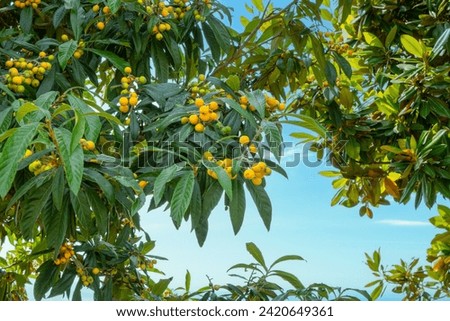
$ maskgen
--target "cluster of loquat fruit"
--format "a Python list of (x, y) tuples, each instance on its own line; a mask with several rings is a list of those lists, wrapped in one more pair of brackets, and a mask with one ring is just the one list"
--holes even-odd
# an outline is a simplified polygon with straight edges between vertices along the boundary
[(119, 106), (119, 111), (125, 114), (129, 112), (131, 108), (136, 106), (139, 102), (139, 98), (137, 92), (137, 84), (144, 84), (148, 81), (145, 76), (141, 76), (137, 77), (131, 74), (132, 70), (130, 66), (123, 68), (126, 75), (121, 78), (121, 84), (122, 88), (121, 95), (118, 102)]
[(265, 176), (269, 176), (272, 172), (271, 168), (267, 166), (268, 165), (264, 162), (260, 161), (260, 162), (254, 164), (249, 168), (246, 169), (243, 174), (244, 178), (248, 180), (251, 180), (254, 185), (257, 186), (261, 185)]
[[(216, 165), (222, 167), (225, 171), (230, 179), (234, 179), (237, 177), (236, 173), (233, 173), (233, 160), (229, 158), (226, 158), (222, 160), (215, 160), (214, 156), (213, 155), (210, 151), (206, 151), (203, 156), (205, 159), (211, 162), (215, 162)], [(209, 168), (208, 170), (207, 168), (207, 174), (214, 179), (218, 179), (218, 177), (217, 173), (213, 170)]]
[(207, 103), (201, 98), (196, 98), (194, 103), (197, 107), (199, 113), (192, 114), (188, 117), (186, 116), (181, 118), (181, 123), (185, 124), (189, 123), (194, 126), (194, 130), (197, 132), (203, 132), (207, 124), (218, 120), (220, 116), (217, 112), (219, 108), (218, 102), (212, 101)]
[(75, 252), (73, 248), (73, 245), (69, 243), (64, 243), (60, 248), (58, 257), (54, 260), (54, 264), (58, 266), (61, 265), (66, 264), (70, 259), (72, 257), (75, 255)]
[(210, 92), (210, 84), (206, 81), (206, 77), (203, 73), (198, 76), (198, 81), (194, 81), (190, 83), (190, 86), (189, 90), (191, 94), (191, 98), (195, 99), (199, 96), (202, 96)]
[(81, 138), (80, 141), (81, 147), (82, 145), (83, 150), (88, 151), (94, 151), (96, 148), (95, 143), (93, 141), (84, 139), (85, 138)]
[[(81, 281), (82, 281), (83, 285), (87, 287), (94, 282), (94, 279), (85, 268), (79, 267), (77, 267), (76, 271), (79, 276)], [(98, 275), (100, 273), (100, 269), (96, 267), (95, 266), (92, 270), (92, 274), (94, 275)]]
[(164, 38), (163, 33), (171, 30), (171, 26), (169, 23), (165, 22), (161, 22), (154, 26), (152, 31), (155, 36), (156, 39), (160, 41)]
[(138, 261), (138, 265), (140, 269), (144, 271), (148, 269), (153, 269), (155, 264), (157, 263), (157, 260), (155, 259), (148, 260), (144, 257), (140, 257)]
[(329, 49), (338, 53), (339, 54), (347, 54), (348, 56), (352, 56), (354, 52), (354, 51), (350, 46), (348, 43), (343, 43), (345, 38), (341, 35), (337, 36), (337, 35), (331, 32), (326, 32), (324, 33), (319, 33), (319, 37), (320, 35), (326, 42)]
[[(275, 98), (267, 95), (265, 95), (266, 108), (266, 112), (273, 113), (278, 110), (279, 111), (283, 111), (285, 108), (285, 103), (282, 103)], [(251, 105), (247, 96), (243, 95), (239, 97), (239, 103), (241, 107), (245, 110), (249, 110), (253, 112), (256, 110), (255, 106)]]
[(25, 92), (27, 86), (35, 88), (39, 87), (40, 83), (44, 78), (45, 73), (52, 68), (52, 64), (48, 61), (54, 61), (54, 56), (52, 55), (47, 56), (45, 52), (41, 51), (36, 59), (27, 59), (23, 57), (16, 59), (10, 59), (5, 62), (5, 67), (8, 68), (8, 73), (5, 77), (5, 81), (9, 89), (16, 93), (20, 94)]
[(258, 150), (256, 145), (253, 142), (252, 144), (250, 138), (246, 135), (241, 135), (239, 139), (239, 143), (244, 146), (248, 146), (248, 150), (253, 154), (256, 154)]
[(161, 18), (172, 18), (180, 20), (183, 19), (187, 11), (188, 11), (192, 8), (189, 4), (189, 0), (173, 0), (173, 4), (167, 4), (163, 1), (159, 1), (157, 4), (153, 4), (151, 0), (138, 0), (138, 3), (144, 6), (147, 14), (152, 15), (157, 15)]
[[(36, 176), (40, 174), (45, 171), (51, 170), (52, 168), (57, 167), (59, 163), (59, 159), (54, 155), (49, 155), (51, 156), (46, 156), (41, 159), (36, 160), (30, 163), (28, 167), (29, 171), (33, 173)], [(32, 155), (34, 153), (29, 149), (27, 149), (24, 155), (24, 159)]]
[(111, 10), (109, 6), (104, 6), (102, 9), (99, 4), (95, 4), (92, 8), (92, 11), (97, 14), (101, 15), (104, 20), (105, 21), (98, 21), (96, 25), (97, 29), (101, 31), (102, 30), (105, 28), (106, 22), (106, 17), (107, 17), (111, 14)]
[[(254, 164), (249, 168), (246, 169), (243, 174), (244, 178), (252, 181), (253, 184), (257, 186), (262, 184), (262, 179), (266, 176), (271, 175), (272, 171), (264, 162), (260, 161), (260, 162)], [(239, 143), (244, 146), (248, 146), (249, 153), (256, 154), (257, 152), (257, 148), (255, 144), (251, 143), (250, 138), (246, 135), (242, 135), (239, 139)]]
[(266, 111), (272, 113), (278, 110), (282, 112), (285, 108), (285, 103), (282, 103), (275, 98), (267, 95), (265, 95), (266, 107)]
[(35, 9), (37, 9), (39, 4), (41, 3), (41, 0), (17, 0), (15, 1), (14, 2), (14, 6), (18, 8), (23, 9), (30, 6)]

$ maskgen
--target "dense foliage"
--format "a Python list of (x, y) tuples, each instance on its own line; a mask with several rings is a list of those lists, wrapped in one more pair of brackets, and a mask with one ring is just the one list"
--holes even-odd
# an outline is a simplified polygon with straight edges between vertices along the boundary
[[(326, 285), (303, 286), (294, 275), (267, 267), (258, 248), (250, 242), (246, 247), (258, 263), (234, 266), (254, 271), (244, 286), (228, 285), (221, 289), (231, 293), (217, 296), (213, 284), (192, 294), (186, 284), (186, 295), (168, 295), (169, 279), (158, 279), (157, 258), (151, 254), (155, 241), (141, 228), (139, 217), (148, 195), (152, 197), (148, 211), (165, 205), (176, 228), (188, 220), (201, 246), (206, 241), (209, 214), (223, 201), (236, 234), (242, 226), (248, 194), (255, 203), (265, 226), (270, 229), (272, 206), (265, 189), (266, 179), (273, 171), (286, 175), (273, 159), (279, 160), (282, 154), (282, 123), (300, 126), (292, 136), (310, 144), (320, 159), (330, 161), (337, 169), (322, 174), (335, 178), (332, 186), (338, 190), (331, 205), (360, 206), (360, 216), (373, 217), (373, 207), (389, 204), (390, 199), (406, 204), (413, 196), (417, 207), (422, 201), (431, 208), (439, 198), (448, 198), (450, 177), (449, 131), (450, 9), (449, 1), (338, 1), (337, 10), (330, 9), (330, 1), (292, 1), (284, 8), (254, 0), (247, 7), (251, 18), (242, 17), (243, 32), (229, 27), (234, 13), (217, 0), (60, 1), (18, 0), (14, 2), (1, 0), (0, 20), (0, 245), (7, 241), (15, 248), (0, 260), (0, 299), (26, 300), (25, 284), (34, 278), (34, 298), (39, 299), (63, 294), (77, 301), (84, 286), (94, 291), (94, 299), (162, 299), (201, 299), (357, 299)], [(386, 282), (397, 284), (396, 292), (404, 292), (407, 299), (431, 299), (426, 287), (436, 291), (435, 298), (448, 293), (450, 245), (447, 232), (433, 239), (428, 258), (435, 268), (421, 267), (413, 279), (406, 275), (416, 263), (381, 272), (379, 252), (368, 258), (368, 265), (378, 277), (372, 299), (382, 294)], [(431, 219), (434, 225), (448, 230), (448, 211), (441, 205), (439, 218)], [(266, 279), (275, 275), (291, 283), (293, 290), (286, 291)], [(299, 260), (294, 255), (281, 260)], [(427, 276), (437, 281), (425, 283)]]

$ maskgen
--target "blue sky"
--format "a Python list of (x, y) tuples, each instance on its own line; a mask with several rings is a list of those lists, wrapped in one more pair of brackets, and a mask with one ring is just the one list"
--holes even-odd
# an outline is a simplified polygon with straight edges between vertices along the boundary
[[(273, 210), (273, 220), (270, 232), (266, 231), (250, 198), (247, 198), (247, 210), (243, 227), (238, 235), (234, 236), (228, 214), (221, 205), (213, 213), (210, 220), (210, 231), (205, 244), (201, 249), (197, 244), (194, 234), (189, 231), (190, 223), (184, 224), (177, 232), (174, 228), (168, 213), (157, 210), (147, 214), (142, 212), (142, 225), (158, 243), (153, 253), (170, 259), (166, 261), (159, 261), (158, 266), (169, 276), (174, 276), (173, 286), (183, 286), (185, 269), (189, 269), (192, 275), (194, 288), (207, 285), (207, 275), (213, 278), (213, 282), (220, 284), (237, 281), (227, 275), (226, 270), (235, 263), (252, 261), (245, 248), (245, 242), (253, 242), (259, 246), (268, 261), (272, 261), (281, 255), (294, 254), (303, 256), (308, 262), (287, 263), (282, 267), (298, 276), (304, 284), (323, 282), (335, 286), (360, 288), (373, 279), (365, 261), (364, 253), (373, 251), (380, 248), (384, 265), (397, 264), (400, 258), (407, 260), (417, 256), (425, 264), (425, 253), (430, 241), (437, 231), (427, 220), (436, 213), (435, 209), (429, 210), (423, 206), (416, 211), (413, 205), (395, 205), (374, 209), (374, 219), (359, 218), (358, 207), (350, 209), (341, 206), (331, 207), (330, 201), (335, 192), (331, 185), (331, 179), (320, 176), (317, 172), (328, 169), (326, 165), (315, 168), (308, 168), (303, 163), (288, 169), (289, 180), (277, 175), (273, 175), (267, 179), (267, 190), (272, 200)], [(234, 8), (234, 24), (238, 24), (240, 15), (247, 14), (244, 8), (245, 1), (223, 0), (223, 4)], [(276, 6), (281, 6), (289, 1), (276, 1)]]

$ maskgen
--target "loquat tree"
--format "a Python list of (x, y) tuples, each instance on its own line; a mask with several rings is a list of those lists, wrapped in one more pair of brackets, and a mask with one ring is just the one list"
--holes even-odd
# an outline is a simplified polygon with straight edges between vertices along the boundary
[[(246, 77), (231, 73), (233, 66), (244, 58), (252, 56), (255, 34), (235, 32), (226, 21), (232, 18), (231, 10), (217, 1), (204, 0), (138, 1), (28, 0), (2, 1), (0, 11), (1, 92), (0, 107), (0, 244), (9, 243), (13, 248), (0, 262), (0, 299), (15, 300), (28, 299), (24, 286), (33, 278), (33, 296), (36, 300), (61, 295), (80, 301), (82, 288), (92, 289), (96, 300), (158, 298), (168, 286), (170, 279), (154, 280), (151, 275), (159, 272), (155, 265), (158, 258), (150, 254), (155, 243), (140, 225), (139, 212), (151, 194), (150, 210), (166, 205), (176, 229), (185, 221), (189, 221), (200, 245), (204, 243), (208, 229), (208, 217), (223, 199), (235, 233), (239, 231), (244, 217), (247, 191), (255, 203), (265, 226), (270, 227), (272, 207), (265, 189), (266, 177), (275, 171), (285, 175), (285, 171), (270, 158), (280, 159), (282, 136), (278, 120), (286, 106), (274, 93), (252, 85)], [(308, 3), (294, 3), (283, 9), (271, 8), (262, 15), (266, 24), (287, 14), (286, 23), (309, 17), (303, 9), (318, 10), (319, 4)], [(262, 1), (255, 1), (259, 9)], [(279, 39), (289, 44), (280, 34)]]

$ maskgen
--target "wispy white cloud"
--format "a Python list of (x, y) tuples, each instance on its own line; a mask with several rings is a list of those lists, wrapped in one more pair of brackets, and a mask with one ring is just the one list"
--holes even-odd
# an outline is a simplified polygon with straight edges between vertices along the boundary
[(377, 221), (377, 223), (382, 224), (394, 226), (417, 227), (415, 226), (430, 226), (430, 223), (424, 221), (420, 221), (400, 220), (379, 220), (381, 221)]

